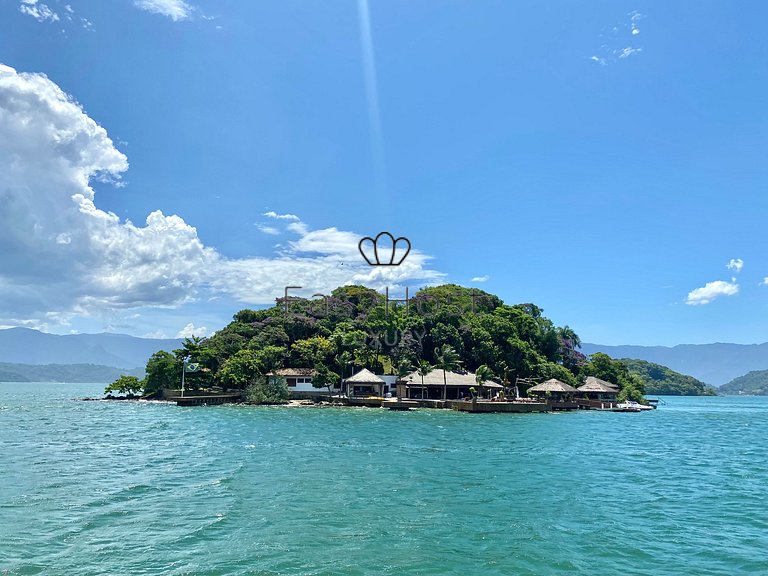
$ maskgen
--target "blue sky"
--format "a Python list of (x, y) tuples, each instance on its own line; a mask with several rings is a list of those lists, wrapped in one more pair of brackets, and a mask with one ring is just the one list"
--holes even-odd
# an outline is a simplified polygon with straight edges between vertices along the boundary
[[(754, 343), (768, 341), (768, 261), (766, 257), (768, 40), (763, 31), (766, 3), (566, 2), (335, 1), (331, 2), (150, 0), (6, 0), (0, 4), (0, 194), (0, 326), (24, 325), (59, 333), (111, 330), (138, 335), (206, 334), (223, 326), (239, 308), (268, 305), (287, 284), (304, 285), (306, 295), (352, 281), (395, 292), (436, 282), (454, 282), (496, 293), (509, 303), (536, 302), (555, 323), (571, 325), (584, 340), (603, 344)], [(410, 237), (414, 251), (398, 269), (370, 269), (357, 252), (357, 239), (384, 230)]]

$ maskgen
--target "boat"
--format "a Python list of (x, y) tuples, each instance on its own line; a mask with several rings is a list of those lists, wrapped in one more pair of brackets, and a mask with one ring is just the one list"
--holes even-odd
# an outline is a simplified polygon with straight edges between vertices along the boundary
[(618, 412), (638, 412), (655, 409), (651, 406), (643, 405), (635, 401), (630, 400), (617, 404), (611, 411)]

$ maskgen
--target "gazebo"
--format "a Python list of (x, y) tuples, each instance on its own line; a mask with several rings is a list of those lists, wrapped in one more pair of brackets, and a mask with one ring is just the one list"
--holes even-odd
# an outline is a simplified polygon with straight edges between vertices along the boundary
[(528, 387), (527, 394), (539, 397), (545, 396), (555, 401), (563, 402), (572, 400), (574, 395), (578, 393), (577, 389), (572, 386), (557, 379), (553, 378), (542, 383), (529, 388)]
[(601, 402), (615, 402), (618, 394), (618, 386), (610, 382), (591, 376), (586, 378), (585, 383), (576, 389), (584, 398)]
[(367, 369), (363, 369), (344, 381), (344, 386), (347, 397), (360, 397), (377, 396), (382, 397), (385, 384), (385, 381)]

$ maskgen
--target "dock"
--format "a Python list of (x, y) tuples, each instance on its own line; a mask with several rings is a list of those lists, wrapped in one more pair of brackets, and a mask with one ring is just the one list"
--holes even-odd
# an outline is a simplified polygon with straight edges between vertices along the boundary
[(419, 403), (417, 401), (405, 399), (386, 399), (381, 403), (381, 407), (390, 409), (391, 410), (397, 410), (406, 411), (415, 408), (419, 407)]
[(548, 412), (550, 408), (549, 404), (545, 402), (512, 402), (490, 401), (453, 401), (452, 408), (457, 411), (473, 413), (520, 413), (543, 412)]
[(176, 402), (176, 406), (193, 406), (214, 405), (218, 405), (230, 403), (235, 403), (241, 401), (242, 396), (238, 394), (224, 394), (220, 395), (200, 395), (171, 397), (170, 400)]

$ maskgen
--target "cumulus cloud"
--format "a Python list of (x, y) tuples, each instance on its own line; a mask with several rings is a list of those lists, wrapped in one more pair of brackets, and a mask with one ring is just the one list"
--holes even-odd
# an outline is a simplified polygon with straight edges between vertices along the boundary
[(399, 267), (369, 267), (357, 252), (358, 233), (332, 228), (314, 230), (296, 215), (267, 212), (265, 216), (287, 224), (285, 231), (289, 238), (274, 255), (243, 259), (228, 259), (198, 239), (197, 230), (178, 216), (153, 211), (138, 225), (98, 208), (91, 180), (119, 183), (129, 164), (125, 155), (117, 149), (105, 130), (85, 113), (83, 108), (43, 74), (21, 73), (0, 64), (0, 203), (0, 324), (45, 326), (64, 323), (73, 315), (97, 315), (141, 307), (177, 307), (187, 302), (225, 296), (250, 304), (272, 304), (286, 285), (304, 285), (309, 293), (326, 292), (346, 283), (363, 283), (375, 288), (389, 286), (394, 289), (406, 283), (436, 283), (443, 275), (429, 268), (429, 257), (415, 249)]
[(191, 18), (194, 10), (193, 6), (182, 0), (135, 0), (134, 5), (143, 10), (148, 12), (165, 16), (176, 22), (186, 20)]
[(34, 18), (40, 22), (56, 22), (60, 20), (58, 14), (52, 10), (49, 6), (36, 0), (21, 0), (19, 7), (19, 11), (24, 14)]
[(206, 336), (208, 330), (205, 326), (199, 327), (195, 327), (193, 323), (190, 322), (176, 334), (175, 338), (192, 338), (193, 336), (202, 337)]
[(738, 258), (736, 259), (731, 259), (726, 266), (727, 269), (732, 270), (738, 273), (742, 270), (744, 263), (742, 259)]
[(739, 290), (739, 286), (734, 281), (728, 282), (719, 280), (708, 283), (704, 286), (693, 290), (688, 294), (685, 302), (689, 305), (704, 305), (709, 303), (721, 296), (731, 296), (737, 294)]
[(489, 275), (485, 275), (481, 276), (472, 277), (471, 282), (475, 282), (482, 283), (487, 281), (491, 278), (490, 277)]

